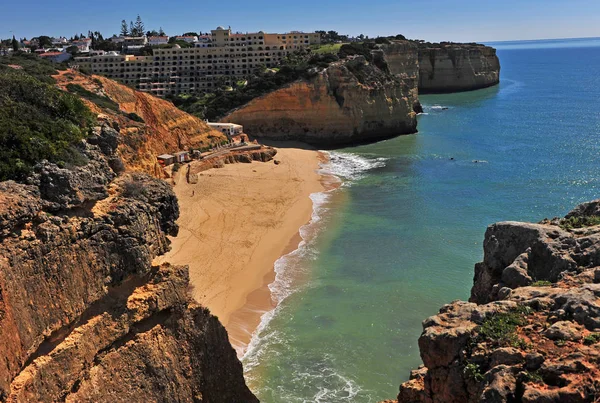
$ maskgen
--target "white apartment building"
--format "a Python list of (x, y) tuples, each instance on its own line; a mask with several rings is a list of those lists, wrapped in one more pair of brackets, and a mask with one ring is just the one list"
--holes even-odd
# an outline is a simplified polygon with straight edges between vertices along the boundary
[(75, 58), (78, 65), (87, 67), (92, 73), (104, 75), (158, 96), (175, 95), (182, 93), (200, 93), (210, 91), (214, 88), (217, 80), (232, 83), (251, 73), (257, 66), (276, 67), (288, 54), (305, 47), (320, 43), (320, 35), (316, 33), (306, 33), (295, 31), (284, 34), (270, 34), (262, 31), (255, 33), (232, 33), (230, 28), (219, 27), (211, 32), (211, 36), (198, 38), (194, 47), (185, 48), (175, 45), (171, 48), (153, 49), (153, 56), (133, 56), (110, 52), (104, 55)]

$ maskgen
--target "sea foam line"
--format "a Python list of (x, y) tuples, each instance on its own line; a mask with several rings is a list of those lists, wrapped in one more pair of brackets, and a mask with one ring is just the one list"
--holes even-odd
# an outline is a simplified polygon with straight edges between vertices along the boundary
[[(301, 239), (297, 249), (279, 258), (274, 264), (275, 280), (268, 286), (276, 307), (272, 310), (264, 313), (257, 328), (253, 333), (249, 344), (242, 352), (242, 359), (245, 363), (246, 372), (259, 365), (260, 359), (264, 353), (262, 346), (268, 344), (268, 339), (277, 335), (267, 332), (268, 326), (272, 320), (282, 309), (282, 302), (291, 295), (299, 291), (304, 287), (294, 284), (294, 273), (289, 273), (294, 268), (305, 273), (307, 269), (304, 264), (306, 259), (313, 260), (318, 256), (315, 246), (317, 236), (321, 229), (319, 224), (323, 219), (325, 213), (328, 209), (326, 206), (332, 194), (338, 187), (311, 194), (310, 197), (313, 203), (311, 219), (308, 224), (301, 227), (299, 231)], [(351, 186), (353, 182), (362, 179), (367, 171), (385, 166), (386, 158), (375, 158), (371, 159), (351, 153), (321, 151), (327, 158), (327, 162), (321, 164), (318, 172), (324, 176), (328, 175), (333, 176), (341, 183), (340, 187)], [(354, 396), (354, 390), (349, 394)]]

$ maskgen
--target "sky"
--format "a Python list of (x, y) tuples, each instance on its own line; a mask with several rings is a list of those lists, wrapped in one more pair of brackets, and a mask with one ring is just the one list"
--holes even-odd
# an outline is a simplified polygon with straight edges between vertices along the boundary
[(105, 0), (92, 2), (69, 0), (27, 0), (26, 6), (18, 2), (6, 2), (0, 9), (0, 38), (21, 37), (29, 38), (41, 35), (69, 37), (78, 33), (86, 34), (89, 30), (102, 32), (105, 37), (120, 31), (121, 20), (133, 20), (140, 14), (147, 30), (163, 28), (169, 36), (191, 31), (209, 31), (219, 25), (230, 26), (233, 31), (250, 32), (262, 31), (271, 32), (334, 30), (342, 34), (357, 35), (362, 33), (371, 37), (402, 34), (409, 38), (431, 41), (483, 42), (498, 41), (585, 37), (600, 37), (600, 0), (355, 0), (245, 0), (212, 1), (152, 0)]

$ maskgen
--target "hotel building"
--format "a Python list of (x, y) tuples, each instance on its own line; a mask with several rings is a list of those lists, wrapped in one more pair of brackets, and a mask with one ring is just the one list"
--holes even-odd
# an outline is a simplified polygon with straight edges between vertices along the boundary
[(232, 33), (230, 28), (219, 27), (211, 31), (211, 35), (198, 37), (191, 47), (185, 48), (175, 45), (170, 48), (153, 48), (153, 56), (133, 56), (111, 52), (101, 55), (75, 58), (76, 63), (88, 69), (94, 74), (100, 74), (161, 97), (183, 93), (200, 93), (213, 90), (217, 80), (232, 83), (251, 73), (258, 66), (274, 67), (290, 53), (313, 44), (320, 44), (320, 35), (316, 33), (291, 32), (284, 34), (269, 34), (261, 31), (257, 33)]

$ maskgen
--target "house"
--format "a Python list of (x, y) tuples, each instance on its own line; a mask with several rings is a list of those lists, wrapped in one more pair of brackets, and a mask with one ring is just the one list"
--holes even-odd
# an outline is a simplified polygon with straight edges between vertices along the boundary
[(114, 43), (123, 43), (125, 41), (125, 37), (121, 35), (122, 36), (116, 36), (112, 35), (114, 36), (110, 38), (110, 41)]
[(189, 162), (191, 160), (189, 154), (190, 153), (186, 151), (183, 151), (175, 153), (175, 158), (176, 162), (181, 163), (185, 162)]
[(68, 60), (72, 57), (70, 53), (62, 52), (48, 52), (38, 55), (43, 59), (48, 60), (54, 63), (60, 63)]
[(164, 45), (168, 44), (169, 38), (169, 36), (150, 36), (152, 37), (148, 37), (148, 44), (151, 46), (157, 46)]
[(229, 123), (212, 123), (207, 121), (208, 126), (216, 130), (220, 131), (227, 136), (231, 137), (243, 134), (243, 126), (237, 124)]
[(138, 37), (124, 37), (123, 41), (123, 45), (127, 47), (130, 46), (143, 46), (147, 45), (148, 41), (146, 36), (142, 36)]
[(52, 45), (58, 47), (63, 47), (68, 44), (68, 42), (67, 38), (63, 37), (58, 37), (60, 38), (52, 38), (51, 43), (52, 41)]
[(89, 38), (81, 38), (83, 39), (73, 41), (71, 42), (71, 46), (77, 46), (78, 49), (80, 53), (87, 53), (90, 51), (90, 47), (93, 41)]
[(158, 162), (163, 166), (167, 166), (172, 165), (175, 161), (175, 156), (168, 154), (162, 154), (164, 155), (159, 155), (157, 158)]
[(176, 40), (180, 41), (184, 41), (191, 44), (194, 43), (198, 42), (198, 37), (196, 36), (178, 36), (177, 35)]

